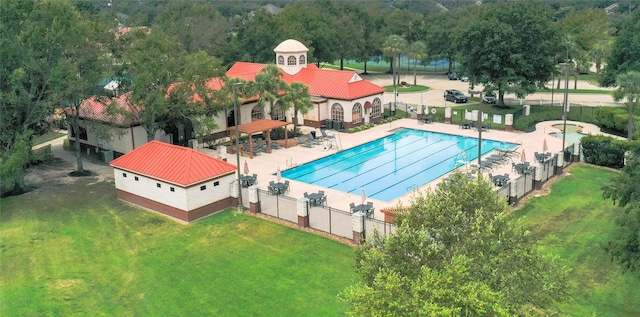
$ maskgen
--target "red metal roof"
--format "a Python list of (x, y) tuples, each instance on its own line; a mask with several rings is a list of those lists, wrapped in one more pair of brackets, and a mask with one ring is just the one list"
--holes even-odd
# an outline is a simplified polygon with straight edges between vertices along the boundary
[[(303, 68), (296, 74), (290, 75), (285, 72), (283, 78), (287, 83), (298, 82), (302, 83), (308, 86), (312, 95), (317, 95), (332, 98), (346, 100), (351, 100), (377, 94), (384, 93), (384, 88), (363, 79), (355, 72), (326, 69), (319, 69), (313, 64), (308, 64), (307, 68)], [(236, 62), (227, 72), (227, 77), (237, 77), (248, 80), (253, 80), (256, 74), (268, 65), (242, 62)]]
[(222, 175), (230, 174), (237, 170), (236, 166), (189, 148), (174, 145), (154, 140), (112, 161), (110, 165), (114, 167), (186, 187), (190, 185), (199, 183)]
[[(130, 126), (137, 125), (138, 123), (134, 118), (126, 116), (120, 113), (110, 114), (107, 110), (108, 106), (112, 103), (117, 107), (126, 112), (133, 112), (134, 110), (138, 111), (139, 109), (130, 104), (127, 100), (128, 93), (115, 98), (111, 98), (102, 96), (94, 96), (82, 101), (80, 108), (80, 118), (95, 120), (121, 126), (129, 127)], [(73, 115), (73, 109), (69, 108), (65, 108), (65, 113)]]

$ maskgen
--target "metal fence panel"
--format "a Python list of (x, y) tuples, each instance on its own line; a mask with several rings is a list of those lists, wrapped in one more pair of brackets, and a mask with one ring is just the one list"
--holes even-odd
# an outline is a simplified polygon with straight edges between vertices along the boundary
[(371, 237), (376, 230), (380, 236), (385, 236), (394, 232), (395, 232), (395, 227), (392, 223), (387, 223), (383, 221), (371, 218), (365, 218), (365, 237)]
[(325, 208), (321, 206), (311, 206), (308, 203), (309, 207), (309, 225), (310, 227), (324, 232), (331, 233), (331, 214), (328, 208)]
[(329, 211), (331, 215), (331, 234), (332, 234), (350, 239), (354, 238), (353, 237), (352, 218), (351, 213), (335, 209), (330, 208)]
[(270, 195), (267, 191), (261, 190), (257, 190), (260, 197), (261, 205), (261, 212), (268, 215), (295, 223), (297, 224), (296, 199), (285, 195)]

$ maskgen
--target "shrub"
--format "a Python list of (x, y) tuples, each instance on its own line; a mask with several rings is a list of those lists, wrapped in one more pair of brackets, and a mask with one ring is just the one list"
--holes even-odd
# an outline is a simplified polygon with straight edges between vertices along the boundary
[(633, 143), (626, 140), (619, 140), (612, 137), (600, 135), (590, 135), (582, 138), (581, 139), (582, 148), (585, 162), (596, 165), (614, 168), (622, 168), (624, 165), (624, 153), (632, 148)]
[[(282, 140), (285, 138), (284, 127), (278, 127), (280, 128), (275, 128), (271, 130), (270, 137), (271, 135), (271, 140)], [(293, 128), (287, 131), (287, 133), (289, 138), (300, 135), (298, 133), (294, 133), (294, 132)]]
[[(602, 107), (598, 107), (595, 111), (595, 122), (604, 129), (616, 132), (621, 135), (626, 135), (628, 131), (628, 110), (624, 108)], [(638, 121), (638, 118), (634, 116), (634, 121)]]

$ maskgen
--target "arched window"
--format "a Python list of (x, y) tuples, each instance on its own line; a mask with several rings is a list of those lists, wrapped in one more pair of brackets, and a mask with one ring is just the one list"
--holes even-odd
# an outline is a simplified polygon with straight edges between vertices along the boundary
[(381, 101), (379, 98), (375, 98), (373, 102), (372, 115), (372, 117), (379, 117), (381, 114)]
[(296, 60), (297, 59), (293, 56), (289, 56), (287, 59), (287, 65), (289, 66), (293, 66), (297, 65)]
[(253, 107), (251, 113), (251, 120), (252, 122), (258, 120), (260, 120), (264, 118), (263, 111), (262, 107), (259, 105), (257, 105)]
[(332, 120), (335, 120), (344, 121), (344, 113), (343, 108), (340, 104), (336, 103), (332, 105), (331, 110), (331, 114)]
[(299, 60), (299, 64), (302, 65), (306, 64), (306, 59), (305, 55), (300, 55)]
[(282, 65), (286, 64), (284, 62), (284, 57), (282, 56), (278, 56), (278, 65)]
[(358, 123), (362, 122), (363, 118), (362, 113), (362, 106), (360, 103), (356, 103), (353, 107), (352, 112), (352, 122), (354, 123)]
[(274, 120), (285, 121), (286, 119), (285, 112), (279, 108), (277, 104), (271, 107), (271, 119)]

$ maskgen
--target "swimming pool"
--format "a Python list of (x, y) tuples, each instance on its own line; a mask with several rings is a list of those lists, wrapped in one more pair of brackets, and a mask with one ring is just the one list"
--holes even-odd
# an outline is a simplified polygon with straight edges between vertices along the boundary
[[(367, 196), (384, 201), (390, 201), (440, 177), (463, 165), (465, 161), (471, 162), (478, 158), (477, 139), (448, 134), (403, 128), (397, 130), (393, 134), (284, 171), (280, 174), (285, 178), (360, 195), (360, 190), (363, 186)], [(496, 149), (513, 149), (518, 144), (483, 139), (482, 146), (483, 156)]]

